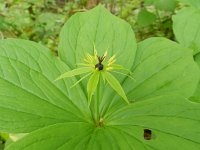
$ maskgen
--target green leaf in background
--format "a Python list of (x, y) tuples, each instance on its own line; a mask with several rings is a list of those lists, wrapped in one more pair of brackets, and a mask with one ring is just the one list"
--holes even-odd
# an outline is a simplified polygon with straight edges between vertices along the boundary
[(194, 54), (198, 54), (196, 53), (200, 52), (200, 31), (199, 33), (200, 27), (200, 10), (191, 7), (189, 8), (185, 8), (180, 11), (175, 15), (173, 17), (173, 30), (175, 34), (177, 41), (181, 44), (194, 50)]
[(144, 4), (147, 5), (152, 5), (154, 2), (154, 0), (144, 0)]
[(140, 10), (140, 11), (138, 15), (137, 21), (140, 26), (147, 26), (151, 24), (156, 21), (156, 15), (150, 12), (145, 9), (144, 9)]
[[(33, 132), (17, 142), (9, 146), (6, 150), (47, 150), (51, 149), (68, 150), (68, 149), (79, 150), (83, 149), (86, 150), (135, 150), (133, 149), (142, 150), (200, 150), (199, 132), (200, 128), (199, 124), (200, 120), (200, 105), (191, 102), (181, 97), (172, 95), (170, 96), (161, 96), (151, 99), (126, 106), (110, 114), (108, 118), (105, 118), (105, 127), (101, 128), (97, 128), (90, 124), (78, 122), (76, 123), (62, 123), (50, 126)], [(152, 138), (148, 141), (144, 139), (144, 129), (148, 129), (152, 131)]]
[(175, 7), (176, 9), (176, 4), (177, 4), (176, 0), (144, 0), (145, 4), (148, 5), (152, 5), (153, 4), (157, 9), (167, 11), (174, 11)]
[(200, 1), (198, 0), (178, 0), (178, 1), (183, 3), (186, 4), (187, 4), (196, 8), (200, 8)]
[(174, 11), (174, 10), (176, 7), (176, 0), (154, 0), (154, 4), (157, 9), (167, 11)]
[(62, 16), (61, 15), (48, 12), (46, 13), (42, 13), (39, 15), (37, 19), (38, 23), (38, 24), (43, 25), (44, 25), (44, 27), (46, 31), (54, 29), (54, 27), (58, 24), (56, 24), (57, 22), (55, 21), (60, 21)]

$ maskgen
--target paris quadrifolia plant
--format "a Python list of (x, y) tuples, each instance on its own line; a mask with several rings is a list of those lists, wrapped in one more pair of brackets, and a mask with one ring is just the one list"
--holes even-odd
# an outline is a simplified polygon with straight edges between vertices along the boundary
[[(5, 149), (8, 150), (200, 150), (200, 110), (199, 81), (200, 73), (198, 65), (200, 64), (200, 55), (196, 50), (194, 62), (192, 50), (166, 38), (158, 37), (150, 38), (137, 43), (131, 26), (125, 21), (114, 16), (101, 5), (93, 9), (86, 12), (81, 12), (76, 14), (69, 19), (61, 31), (58, 52), (58, 56), (53, 55), (51, 51), (37, 43), (20, 39), (8, 39), (0, 40), (0, 133), (8, 133), (12, 135), (21, 133), (22, 137), (16, 141), (7, 142), (5, 138), (1, 141), (6, 144)], [(184, 32), (179, 26), (181, 38), (189, 34), (189, 29)], [(191, 32), (195, 33), (196, 41), (198, 41), (195, 45), (199, 44), (198, 32)], [(193, 11), (196, 17), (194, 21), (199, 21), (197, 15), (200, 11)], [(199, 28), (196, 24), (194, 29)], [(182, 17), (187, 15), (179, 15)], [(190, 17), (186, 19), (194, 19)], [(184, 25), (177, 23), (177, 25)]]
[[(90, 77), (87, 84), (88, 100), (88, 105), (90, 105), (91, 100), (94, 93), (98, 85), (100, 79), (102, 78), (105, 84), (107, 82), (123, 99), (124, 100), (129, 104), (129, 102), (123, 89), (118, 80), (111, 74), (112, 72), (126, 76), (132, 79), (131, 74), (132, 74), (130, 70), (122, 66), (123, 65), (116, 64), (116, 56), (115, 54), (109, 58), (107, 60), (107, 57), (108, 51), (104, 51), (106, 52), (101, 56), (99, 56), (96, 49), (94, 44), (93, 49), (93, 55), (89, 54), (90, 53), (85, 53), (85, 58), (83, 58), (84, 63), (80, 63), (77, 65), (82, 66), (82, 67), (69, 71), (59, 76), (56, 80), (59, 80), (64, 78), (68, 78), (83, 74), (86, 74), (77, 81), (72, 87), (76, 85), (84, 79), (90, 76)], [(127, 71), (127, 74), (119, 71), (123, 70)]]

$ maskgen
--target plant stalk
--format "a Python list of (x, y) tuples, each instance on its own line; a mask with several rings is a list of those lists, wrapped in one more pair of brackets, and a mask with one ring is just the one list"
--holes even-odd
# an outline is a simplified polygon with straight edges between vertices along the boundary
[(100, 98), (100, 81), (101, 81), (99, 78), (99, 84), (98, 84), (93, 98), (90, 105), (90, 109), (91, 113), (95, 126), (99, 127), (97, 126), (99, 126), (100, 114), (99, 110)]
[(100, 85), (101, 81), (99, 78), (99, 84), (98, 84), (96, 92), (97, 92), (96, 95), (96, 123), (98, 127), (99, 124), (100, 116), (99, 115), (99, 111), (100, 97)]

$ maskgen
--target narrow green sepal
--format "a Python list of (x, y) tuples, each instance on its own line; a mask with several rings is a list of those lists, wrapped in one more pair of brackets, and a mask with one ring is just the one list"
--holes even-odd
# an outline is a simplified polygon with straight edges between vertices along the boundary
[(79, 75), (90, 72), (93, 70), (91, 67), (83, 67), (81, 68), (75, 69), (67, 72), (59, 76), (55, 81), (65, 78), (73, 77), (74, 76)]
[(122, 100), (126, 100), (124, 101), (129, 104), (129, 102), (123, 89), (119, 82), (111, 73), (107, 72), (102, 72), (102, 74), (111, 87), (124, 99)]
[(132, 72), (128, 69), (124, 67), (121, 65), (117, 64), (113, 64), (112, 67), (114, 69), (119, 70), (123, 70), (128, 71), (131, 76), (133, 73), (134, 72)]
[(70, 88), (72, 88), (82, 81), (82, 80), (86, 78), (93, 73), (89, 73), (87, 74), (80, 79), (71, 86)]
[(126, 76), (135, 81), (135, 80), (131, 75), (120, 72), (112, 70), (109, 72), (111, 72), (122, 75)]
[(100, 71), (99, 73), (99, 71), (95, 71), (91, 76), (89, 79), (87, 86), (88, 98), (88, 106), (89, 106), (91, 102), (92, 96), (94, 93), (96, 89), (99, 82)]

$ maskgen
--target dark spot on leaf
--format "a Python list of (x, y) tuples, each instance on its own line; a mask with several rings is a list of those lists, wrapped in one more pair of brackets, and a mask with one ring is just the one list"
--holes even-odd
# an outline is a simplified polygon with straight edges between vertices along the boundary
[(152, 136), (152, 131), (149, 129), (144, 129), (144, 139), (147, 140), (151, 140)]

